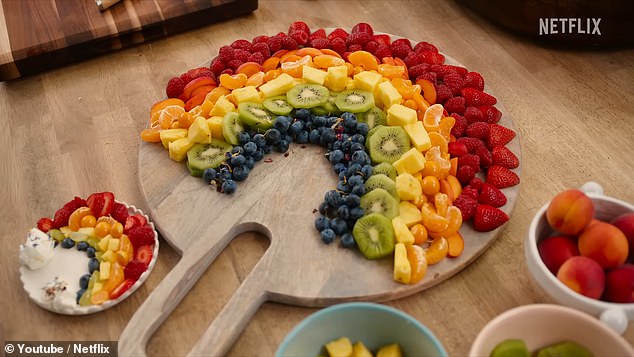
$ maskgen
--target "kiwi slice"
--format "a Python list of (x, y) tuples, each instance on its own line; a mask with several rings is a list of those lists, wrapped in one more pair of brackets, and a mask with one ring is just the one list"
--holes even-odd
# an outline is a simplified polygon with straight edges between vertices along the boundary
[(373, 93), (364, 90), (356, 89), (352, 89), (350, 90), (346, 90), (338, 94), (335, 100), (335, 104), (341, 111), (346, 112), (358, 113), (365, 112), (374, 107), (374, 97)]
[(366, 123), (370, 129), (380, 125), (387, 125), (387, 121), (386, 114), (379, 108), (375, 106), (369, 110), (363, 113), (359, 113), (357, 116), (359, 121)]
[(187, 153), (187, 166), (193, 176), (202, 176), (203, 171), (207, 168), (215, 168), (217, 167), (226, 160), (226, 153), (232, 149), (232, 146), (223, 141), (212, 139), (210, 144), (195, 144)]
[(375, 189), (379, 188), (383, 189), (392, 195), (396, 198), (398, 198), (398, 194), (397, 194), (395, 181), (390, 178), (384, 174), (374, 174), (368, 178), (365, 183), (366, 192), (370, 192)]
[[(253, 102), (243, 102), (238, 105), (238, 113), (241, 120), (243, 124), (249, 127), (258, 131), (264, 131), (272, 127), (274, 118), (268, 110), (261, 104)], [(237, 143), (233, 144), (237, 146)]]
[(370, 137), (380, 128), (384, 126), (382, 125), (377, 125), (369, 130), (366, 136), (365, 145), (366, 151), (370, 152), (369, 151), (370, 145)]
[(287, 101), (286, 96), (277, 96), (273, 97), (264, 99), (263, 104), (264, 108), (265, 108), (272, 113), (278, 115), (286, 115), (290, 113), (294, 109)]
[(381, 214), (391, 219), (399, 215), (399, 202), (396, 198), (383, 188), (375, 188), (375, 189), (365, 194), (361, 197), (360, 204), (366, 214), (375, 213)]
[(535, 355), (537, 357), (566, 357), (570, 356), (579, 357), (592, 357), (592, 353), (583, 346), (577, 343), (570, 341), (565, 341), (543, 348), (537, 351)]
[(385, 162), (383, 162), (373, 167), (373, 175), (383, 174), (395, 181), (397, 174), (397, 172), (393, 165), (389, 163)]
[(373, 213), (364, 216), (357, 220), (353, 228), (353, 237), (359, 249), (366, 258), (371, 259), (378, 259), (390, 255), (394, 250), (395, 241), (394, 240), (394, 233), (390, 219), (380, 214)]
[(377, 163), (385, 162), (392, 163), (397, 160), (406, 152), (410, 149), (410, 140), (408, 135), (402, 127), (398, 126), (384, 126), (376, 130), (368, 140), (369, 142), (369, 152), (372, 162)]
[(340, 113), (339, 109), (336, 106), (333, 102), (329, 101), (326, 102), (326, 103), (320, 106), (315, 107), (311, 108), (311, 110), (315, 115), (322, 116), (332, 115)]
[(295, 108), (311, 108), (323, 105), (328, 102), (329, 92), (327, 88), (321, 85), (315, 84), (300, 84), (295, 86), (286, 93), (287, 101), (289, 104)]
[(236, 112), (229, 112), (223, 117), (222, 128), (222, 132), (225, 139), (227, 143), (234, 145), (239, 145), (238, 134), (244, 130), (243, 126), (238, 113)]

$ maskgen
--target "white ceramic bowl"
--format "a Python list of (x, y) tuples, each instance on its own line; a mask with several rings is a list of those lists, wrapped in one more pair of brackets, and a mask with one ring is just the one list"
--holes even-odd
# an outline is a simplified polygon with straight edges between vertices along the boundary
[(276, 353), (275, 357), (292, 356), (312, 356), (325, 355), (324, 344), (344, 336), (349, 338), (351, 342), (362, 341), (368, 349), (374, 352), (383, 345), (394, 343), (399, 343), (404, 356), (424, 356), (428, 357), (447, 356), (446, 351), (431, 331), (411, 316), (397, 309), (381, 304), (361, 302), (353, 302), (334, 305), (314, 313), (298, 324), (286, 337), (280, 345)]
[[(634, 303), (611, 303), (589, 298), (575, 292), (559, 281), (555, 275), (550, 272), (540, 257), (537, 247), (537, 242), (551, 235), (553, 231), (548, 224), (545, 214), (549, 203), (541, 207), (531, 223), (525, 242), (525, 255), (528, 269), (534, 279), (553, 299), (562, 304), (581, 310), (598, 317), (620, 334), (624, 332), (630, 320), (634, 320)], [(634, 211), (634, 206), (626, 202), (604, 195), (602, 187), (596, 183), (590, 182), (582, 186), (581, 190), (593, 201), (595, 208), (595, 218), (609, 221), (621, 214)]]
[(533, 352), (540, 348), (553, 344), (566, 341), (572, 341), (580, 344), (592, 352), (594, 356), (634, 356), (634, 349), (626, 340), (602, 322), (587, 314), (565, 306), (550, 304), (534, 304), (514, 308), (503, 313), (492, 320), (483, 328), (474, 341), (469, 352), (469, 357), (488, 357), (495, 346), (506, 339), (521, 339), (525, 341), (529, 350)]

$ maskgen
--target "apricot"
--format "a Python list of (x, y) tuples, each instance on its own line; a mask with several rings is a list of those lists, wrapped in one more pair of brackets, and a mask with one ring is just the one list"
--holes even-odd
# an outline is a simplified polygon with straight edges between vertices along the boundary
[(582, 256), (576, 256), (568, 259), (562, 264), (557, 273), (557, 278), (572, 290), (582, 295), (595, 299), (599, 299), (602, 295), (605, 288), (605, 274), (603, 269), (597, 262), (590, 258)]
[(592, 219), (595, 211), (593, 201), (581, 191), (575, 189), (571, 189), (560, 192), (552, 199), (546, 211), (546, 218), (551, 227), (561, 233), (567, 235), (576, 235), (580, 233)]
[(597, 262), (602, 267), (606, 269), (613, 268), (622, 264), (626, 261), (629, 251), (628, 242), (623, 232), (613, 225), (608, 223), (599, 221), (590, 225), (583, 231), (579, 237), (578, 242), (579, 251), (581, 255), (591, 258)]
[[(634, 247), (634, 213), (627, 213), (619, 216), (612, 221), (612, 224), (622, 231), (627, 239), (629, 247)], [(631, 262), (634, 255), (634, 249), (630, 249), (628, 258)]]
[(571, 257), (580, 255), (577, 244), (577, 241), (573, 238), (565, 236), (552, 236), (538, 242), (537, 246), (541, 259), (549, 270), (554, 274), (556, 274), (563, 263)]
[(625, 264), (607, 272), (606, 277), (606, 282), (605, 291), (603, 297), (606, 301), (621, 303), (630, 303), (634, 302), (634, 265), (630, 264)]

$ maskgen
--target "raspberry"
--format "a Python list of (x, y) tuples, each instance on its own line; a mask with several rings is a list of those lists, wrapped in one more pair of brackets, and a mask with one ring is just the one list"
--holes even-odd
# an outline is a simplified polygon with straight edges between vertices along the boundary
[(235, 49), (241, 49), (246, 51), (251, 52), (252, 48), (252, 43), (247, 40), (241, 39), (237, 39), (239, 40), (235, 40), (230, 46)]
[(129, 239), (135, 250), (139, 247), (143, 245), (150, 245), (155, 243), (155, 239), (154, 232), (151, 227), (147, 226), (137, 226), (130, 229), (127, 233)]
[(464, 185), (469, 182), (469, 181), (475, 177), (476, 171), (472, 166), (468, 165), (463, 165), (458, 167), (456, 175), (456, 178)]
[(453, 98), (450, 98), (444, 103), (444, 107), (448, 112), (453, 113), (463, 114), (465, 110), (465, 102), (464, 98), (460, 97), (451, 97)]
[(477, 89), (481, 91), (483, 91), (484, 87), (484, 80), (483, 78), (479, 73), (475, 72), (467, 72), (464, 77), (465, 83), (465, 87), (468, 87)]
[(310, 46), (314, 48), (319, 49), (327, 48), (329, 47), (329, 43), (328, 39), (324, 38), (315, 38), (310, 41)]
[(281, 50), (282, 48), (282, 39), (279, 37), (271, 37), (267, 42), (268, 46), (270, 50), (271, 54), (273, 54)]
[(352, 34), (359, 33), (365, 33), (371, 36), (373, 35), (373, 31), (372, 26), (367, 23), (363, 23), (363, 22), (355, 25), (351, 30)]
[(330, 40), (330, 48), (336, 52), (340, 54), (343, 54), (346, 50), (347, 49), (346, 45), (345, 40), (339, 37), (335, 37)]
[(486, 148), (484, 146), (477, 149), (475, 154), (480, 158), (480, 166), (482, 169), (486, 169), (491, 166), (493, 162), (492, 154), (493, 153)]
[[(227, 64), (227, 69), (225, 69), (225, 71), (228, 69), (232, 70), (232, 72), (236, 70), (239, 66), (243, 64), (244, 62), (237, 59), (235, 59), (230, 61)], [(247, 59), (248, 61), (248, 57), (247, 55)]]
[(420, 53), (425, 63), (434, 64), (440, 64), (444, 63), (445, 59), (444, 55), (441, 54), (436, 52), (428, 51), (424, 51)]
[(463, 142), (467, 147), (468, 152), (472, 154), (476, 152), (479, 147), (484, 146), (485, 146), (484, 142), (480, 139), (467, 137), (465, 136), (466, 137), (461, 137), (456, 140), (459, 142)]
[[(471, 197), (477, 200), (479, 197), (479, 190), (474, 187), (468, 185), (463, 188), (461, 195), (463, 195)], [(477, 177), (474, 177), (471, 181), (478, 179)]]
[(87, 201), (79, 197), (75, 196), (74, 199), (68, 202), (61, 208), (55, 213), (53, 220), (53, 228), (59, 228), (68, 225), (68, 220), (70, 216), (77, 208), (82, 207), (87, 207)]
[[(471, 166), (474, 170), (474, 174), (479, 171), (480, 171), (480, 159), (478, 155), (469, 153), (461, 156), (458, 159), (458, 169), (465, 166)], [(471, 181), (472, 177), (463, 184), (466, 184)]]
[(381, 59), (385, 57), (390, 57), (392, 56), (392, 52), (390, 46), (385, 44), (381, 44), (381, 42), (377, 41), (379, 45), (375, 53), (374, 53), (377, 58)]
[(287, 37), (282, 38), (282, 48), (288, 50), (293, 50), (297, 49), (298, 45), (297, 41), (290, 37), (286, 36)]
[(232, 75), (234, 74), (234, 70), (230, 68), (226, 68), (219, 74), (227, 74)]
[(484, 117), (482, 113), (478, 108), (473, 106), (468, 106), (470, 107), (467, 107), (464, 114), (465, 118), (470, 122), (468, 123), (478, 122), (482, 122), (484, 121)]
[(210, 69), (216, 76), (216, 77), (225, 69), (225, 65), (219, 57), (217, 57), (212, 60), (210, 65)]
[(466, 130), (466, 136), (473, 138), (477, 138), (482, 140), (486, 140), (488, 138), (490, 129), (488, 124), (480, 121), (481, 122), (474, 122), (470, 124)]
[(414, 48), (414, 51), (418, 53), (423, 52), (434, 52), (438, 53), (438, 49), (433, 45), (427, 42), (418, 42)]
[(373, 54), (375, 54), (375, 53), (379, 46), (379, 43), (373, 40), (370, 40), (364, 44), (364, 49), (369, 52)]
[(224, 63), (228, 63), (230, 61), (234, 59), (234, 51), (235, 49), (229, 46), (224, 46), (220, 47), (218, 56)]
[(483, 120), (490, 124), (497, 123), (501, 118), (502, 114), (498, 109), (493, 106), (479, 106), (478, 108), (482, 112), (483, 116)]
[(234, 52), (234, 59), (243, 62), (247, 62), (250, 54), (248, 51), (240, 49), (236, 49)]
[(309, 40), (309, 34), (308, 32), (296, 30), (290, 33), (289, 34), (290, 37), (296, 41), (298, 45), (302, 45), (302, 46), (307, 44)]
[(124, 275), (126, 279), (137, 280), (138, 280), (141, 275), (147, 270), (147, 266), (142, 262), (137, 260), (132, 260), (125, 266)]
[(463, 221), (466, 221), (473, 217), (475, 213), (478, 204), (476, 199), (470, 196), (463, 193), (454, 200), (453, 205), (459, 208), (462, 214)]
[(400, 38), (392, 42), (392, 46), (393, 45), (395, 44), (399, 46), (403, 45), (407, 46), (410, 50), (413, 50), (410, 40), (405, 38)]
[(362, 45), (367, 42), (371, 40), (371, 36), (367, 33), (352, 33), (346, 40), (347, 44), (353, 44)]
[(262, 55), (265, 59), (270, 57), (271, 53), (268, 44), (263, 42), (260, 42), (253, 45), (252, 49), (252, 53), (261, 53)]
[(449, 142), (448, 145), (448, 152), (451, 156), (452, 157), (459, 157), (468, 153), (467, 147), (464, 143), (456, 142)]
[(341, 28), (337, 28), (331, 32), (327, 37), (328, 39), (332, 41), (335, 38), (340, 38), (346, 41), (349, 35), (346, 31)]
[(390, 47), (392, 51), (393, 56), (396, 57), (402, 58), (406, 58), (408, 54), (412, 51), (411, 47), (407, 46), (407, 44), (403, 42), (397, 42), (400, 40), (397, 40), (392, 43)]
[(468, 126), (468, 121), (461, 115), (457, 113), (452, 113), (451, 116), (455, 118), (455, 123), (453, 127), (452, 128), (451, 133), (454, 137), (459, 138), (463, 136), (465, 131)]
[(406, 64), (408, 68), (413, 67), (413, 66), (422, 64), (422, 57), (417, 53), (413, 51), (408, 54), (406, 58), (403, 59), (404, 63)]
[[(435, 73), (433, 72), (425, 72), (415, 78), (417, 79), (416, 80), (420, 79), (424, 79), (429, 81), (436, 86), (437, 84), (437, 77)], [(430, 65), (426, 63), (420, 64), (424, 66), (428, 66)], [(451, 93), (450, 90), (449, 93)], [(429, 67), (424, 67), (427, 68)]]
[(453, 95), (449, 87), (443, 84), (444, 85), (439, 85), (436, 87), (437, 97), (437, 102), (442, 104), (446, 102), (449, 99), (453, 97)]
[(267, 43), (269, 36), (264, 35), (260, 35), (253, 38), (252, 43), (254, 45), (258, 43)]
[(322, 28), (321, 28), (310, 34), (309, 39), (311, 41), (317, 38), (322, 38), (327, 39), (326, 33), (324, 29)]
[(408, 67), (408, 70), (410, 78), (414, 78), (419, 79), (420, 76), (427, 72), (429, 65), (427, 64), (419, 64), (413, 65), (407, 64), (407, 58), (411, 58), (408, 54), (408, 56), (404, 61)]
[(248, 61), (251, 62), (255, 62), (261, 65), (265, 60), (265, 56), (261, 55), (263, 54), (259, 52), (254, 52), (248, 56)]
[(479, 191), (482, 187), (484, 183), (480, 178), (476, 177), (470, 181), (469, 185)]
[(353, 52), (363, 50), (363, 48), (361, 44), (349, 44), (347, 48), (347, 52)]
[(383, 34), (376, 34), (372, 36), (372, 40), (373, 40), (381, 44), (388, 46), (390, 46), (391, 42), (391, 39), (389, 35)]
[(174, 77), (169, 80), (167, 85), (166, 88), (166, 94), (168, 98), (178, 98), (183, 92), (186, 83), (180, 78), (178, 77)]
[(180, 76), (181, 80), (186, 84), (190, 82), (192, 80), (197, 78), (206, 76), (207, 77), (213, 77), (212, 71), (209, 68), (205, 67), (199, 67), (201, 68), (197, 68), (191, 69), (184, 73)]
[(116, 202), (114, 204), (113, 210), (111, 214), (112, 218), (113, 218), (122, 224), (126, 224), (125, 223), (129, 214), (127, 209), (123, 204)]
[(302, 21), (296, 21), (291, 24), (288, 31), (289, 35), (290, 35), (291, 32), (297, 31), (301, 31), (306, 33), (309, 34), (310, 32), (309, 26), (304, 22)]
[(460, 75), (454, 72), (452, 72), (444, 76), (443, 81), (450, 89), (451, 90), (453, 95), (458, 95), (464, 84), (464, 81)]

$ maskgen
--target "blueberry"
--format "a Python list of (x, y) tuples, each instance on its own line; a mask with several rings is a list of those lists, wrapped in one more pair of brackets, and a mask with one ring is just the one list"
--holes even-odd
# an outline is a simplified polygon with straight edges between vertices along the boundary
[(310, 131), (309, 136), (309, 142), (312, 144), (318, 144), (320, 141), (320, 132), (316, 129), (314, 129)]
[(255, 134), (253, 137), (253, 141), (257, 146), (259, 148), (263, 148), (266, 144), (266, 139), (264, 135), (262, 134)]
[(339, 181), (336, 186), (337, 190), (345, 193), (349, 193), (351, 190), (351, 188), (348, 184), (343, 181)]
[(250, 142), (251, 138), (250, 134), (247, 132), (243, 131), (238, 134), (238, 140), (241, 145), (243, 145), (247, 143), (248, 142)]
[(255, 164), (255, 161), (253, 157), (249, 156), (246, 161), (244, 166), (248, 168), (250, 170), (252, 170)]
[(356, 207), (360, 205), (360, 196), (352, 193), (347, 196), (345, 201), (346, 205), (352, 208)]
[(322, 127), (327, 125), (327, 118), (323, 116), (316, 116), (313, 121), (316, 126), (321, 127)]
[(270, 145), (265, 145), (263, 148), (264, 155), (265, 154), (270, 154), (272, 151), (272, 146)]
[(353, 143), (351, 141), (347, 140), (343, 141), (342, 140), (341, 148), (344, 152), (348, 153), (352, 152), (351, 149)]
[(84, 293), (85, 293), (86, 289), (85, 288), (81, 288), (83, 289), (78, 290), (76, 294), (76, 303), (79, 304), (79, 302)]
[(243, 154), (244, 152), (244, 150), (242, 146), (234, 146), (230, 152), (233, 155)]
[(353, 187), (360, 184), (364, 184), (364, 179), (359, 175), (353, 175), (348, 178), (348, 184)]
[(316, 229), (320, 232), (329, 227), (329, 223), (330, 223), (328, 218), (324, 216), (320, 216), (315, 220), (314, 224)]
[(351, 248), (355, 246), (357, 244), (356, 243), (352, 234), (348, 233), (346, 233), (341, 236), (341, 245), (346, 248)]
[(85, 274), (81, 276), (79, 281), (79, 285), (81, 289), (86, 289), (88, 286), (89, 281), (91, 277), (91, 275), (89, 274)]
[(285, 153), (289, 148), (289, 141), (285, 140), (281, 140), (275, 145), (274, 150), (281, 153)]
[(304, 123), (303, 122), (298, 120), (292, 123), (289, 129), (289, 132), (294, 135), (296, 135), (301, 131), (302, 131), (304, 127)]
[(249, 141), (243, 145), (245, 155), (249, 156), (253, 155), (258, 148), (255, 142), (251, 141)]
[(217, 177), (224, 181), (225, 180), (231, 179), (232, 175), (228, 168), (229, 167), (223, 166), (220, 170)]
[(347, 168), (347, 167), (344, 163), (340, 162), (334, 165), (333, 166), (333, 170), (338, 174), (342, 172), (344, 172), (344, 175)]
[(96, 251), (95, 248), (91, 247), (89, 247), (86, 249), (86, 253), (89, 258), (94, 258), (95, 256)]
[(348, 112), (344, 112), (341, 116), (341, 117), (343, 120), (344, 126), (348, 127), (352, 127), (354, 128), (356, 127), (357, 119), (356, 115), (352, 113)]
[(324, 243), (329, 244), (333, 242), (336, 237), (336, 236), (335, 232), (331, 229), (329, 228), (323, 229), (320, 233), (321, 238)]
[(288, 134), (284, 134), (283, 136), (282, 134), (281, 141), (285, 141), (289, 143), (293, 142), (293, 138), (292, 135)]
[(346, 222), (347, 221), (343, 219), (338, 217), (333, 219), (330, 222), (330, 227), (334, 232), (335, 234), (340, 235), (345, 234), (348, 228)]
[(339, 207), (337, 210), (337, 216), (342, 219), (344, 220), (348, 220), (350, 217), (350, 210), (348, 206), (344, 204), (344, 205), (339, 206)]
[(281, 133), (278, 129), (274, 128), (267, 130), (266, 136), (267, 140), (267, 143), (272, 144), (277, 144), (281, 139)]
[(217, 178), (218, 173), (217, 173), (216, 169), (212, 168), (207, 168), (203, 171), (203, 175), (202, 177), (205, 182), (209, 183)]
[(325, 128), (322, 133), (320, 137), (320, 145), (324, 147), (327, 147), (328, 145), (336, 140), (336, 134), (333, 128)]
[(301, 130), (296, 136), (296, 142), (300, 144), (307, 144), (309, 141), (309, 135), (308, 131), (304, 130)]
[(356, 132), (361, 135), (366, 136), (369, 130), (369, 128), (367, 124), (365, 123), (357, 123), (356, 128)]
[(341, 182), (345, 181), (345, 179), (347, 176), (347, 167), (343, 167), (345, 168), (339, 172), (338, 175), (338, 180)]
[(321, 203), (318, 209), (320, 214), (325, 215), (329, 212), (328, 211), (329, 206), (325, 201)]
[(264, 151), (262, 148), (258, 148), (253, 154), (252, 156), (253, 160), (257, 162), (258, 161), (262, 160), (264, 156)]
[(95, 271), (99, 270), (100, 266), (100, 263), (98, 259), (96, 258), (92, 258), (89, 260), (88, 267), (89, 273), (91, 274)]
[(369, 177), (373, 174), (373, 167), (369, 164), (367, 164), (363, 166), (361, 170), (361, 174), (367, 179)]
[(311, 113), (309, 109), (302, 108), (297, 110), (296, 109), (295, 116), (296, 118), (304, 120), (308, 120), (311, 116)]
[(237, 155), (233, 156), (232, 156), (230, 160), (230, 165), (234, 168), (236, 168), (245, 164), (246, 162), (246, 158), (244, 155), (240, 154)]
[(358, 195), (359, 197), (363, 196), (366, 192), (366, 190), (365, 185), (356, 185), (352, 187), (352, 189), (350, 193), (353, 194)]
[(332, 165), (333, 164), (334, 165), (340, 163), (344, 160), (344, 155), (343, 151), (339, 150), (335, 150), (329, 153), (329, 159)]
[[(352, 163), (356, 163), (362, 166), (366, 165), (370, 163), (370, 159), (367, 153), (363, 150), (359, 150), (354, 152), (351, 157), (351, 161)], [(358, 169), (361, 170), (361, 168)]]
[(70, 238), (64, 238), (61, 244), (62, 248), (68, 249), (72, 248), (75, 244), (75, 242)]
[(357, 206), (350, 209), (350, 217), (352, 220), (356, 220), (364, 216), (365, 212), (364, 211), (361, 207)]
[(222, 184), (221, 188), (222, 192), (226, 193), (227, 194), (231, 194), (235, 192), (237, 188), (237, 185), (235, 181), (231, 179), (226, 179)]
[(291, 118), (287, 116), (278, 116), (274, 121), (274, 128), (276, 128), (281, 133), (286, 133), (289, 128), (291, 124)]
[(341, 150), (343, 142), (340, 140), (335, 140), (337, 141), (333, 142), (332, 149), (333, 150)]
[(351, 138), (352, 141), (357, 143), (364, 144), (365, 142), (365, 136), (357, 133), (357, 134), (352, 135)]
[(357, 152), (358, 151), (365, 151), (365, 148), (363, 144), (356, 142), (352, 142), (352, 143), (350, 146), (350, 152), (353, 153)]
[(350, 177), (359, 173), (360, 173), (362, 166), (358, 163), (353, 163), (351, 164), (350, 164), (347, 170), (347, 176)]
[(338, 191), (332, 190), (325, 192), (324, 200), (330, 207), (337, 208), (342, 202), (342, 198)]
[(239, 166), (235, 168), (234, 167), (232, 174), (233, 179), (236, 181), (243, 181), (247, 179), (250, 170), (245, 166)]
[(77, 243), (77, 249), (80, 251), (86, 251), (89, 246), (85, 241), (82, 241)]

